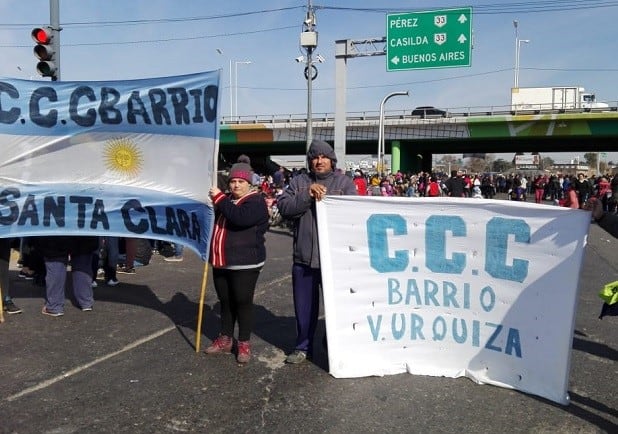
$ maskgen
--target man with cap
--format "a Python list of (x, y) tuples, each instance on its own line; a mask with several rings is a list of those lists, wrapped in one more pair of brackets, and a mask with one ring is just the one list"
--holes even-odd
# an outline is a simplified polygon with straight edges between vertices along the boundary
[(312, 355), (314, 334), (317, 326), (319, 311), (319, 294), (321, 282), (321, 276), (316, 213), (315, 202), (321, 200), (327, 195), (356, 195), (356, 187), (351, 178), (335, 170), (337, 158), (331, 146), (323, 141), (315, 139), (311, 142), (307, 155), (309, 171), (298, 175), (291, 179), (289, 186), (278, 199), (277, 204), (282, 217), (294, 220), (292, 283), (297, 330), (295, 350), (286, 358), (286, 362), (293, 364), (302, 363), (307, 357)]

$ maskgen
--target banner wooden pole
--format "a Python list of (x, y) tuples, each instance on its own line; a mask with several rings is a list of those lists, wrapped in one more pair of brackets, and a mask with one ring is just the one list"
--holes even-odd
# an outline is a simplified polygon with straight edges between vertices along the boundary
[(4, 312), (3, 300), (2, 289), (0, 284), (0, 323), (3, 323), (4, 321), (4, 316), (3, 312)]
[[(8, 275), (10, 266), (11, 250), (10, 243), (10, 239), (4, 239), (4, 238), (0, 240), (2, 244), (0, 248), (2, 251), (0, 254), (2, 256), (0, 268), (0, 282), (6, 280), (6, 282), (9, 282)], [(8, 295), (8, 288), (3, 288), (1, 282), (0, 284), (0, 323), (4, 323), (4, 296), (3, 291), (6, 291)], [(4, 255), (8, 255), (7, 256), (5, 261)], [(4, 273), (8, 273), (5, 276)]]
[(198, 318), (196, 328), (195, 350), (198, 354), (200, 350), (203, 311), (204, 302), (206, 294), (206, 290), (208, 270), (208, 262), (205, 263), (202, 280), (200, 297), (198, 311)]

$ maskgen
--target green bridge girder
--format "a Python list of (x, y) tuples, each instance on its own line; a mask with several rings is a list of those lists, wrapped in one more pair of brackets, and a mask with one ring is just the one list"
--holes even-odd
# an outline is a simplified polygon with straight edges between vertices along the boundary
[[(618, 151), (618, 111), (601, 112), (535, 113), (524, 114), (459, 116), (422, 119), (402, 116), (384, 117), (385, 151), (398, 156), (400, 160), (398, 164), (402, 170), (431, 170), (432, 154), (541, 152), (609, 152)], [(225, 123), (220, 126), (220, 151), (225, 161), (232, 162), (242, 153), (250, 155), (254, 161), (261, 161), (272, 155), (304, 155), (306, 145), (306, 123), (302, 120), (273, 119), (268, 121), (258, 121), (238, 123)], [(375, 117), (368, 119), (348, 119), (346, 129), (346, 154), (351, 155), (377, 154), (379, 119)], [(314, 119), (312, 130), (313, 136), (333, 144), (334, 136), (334, 119)]]

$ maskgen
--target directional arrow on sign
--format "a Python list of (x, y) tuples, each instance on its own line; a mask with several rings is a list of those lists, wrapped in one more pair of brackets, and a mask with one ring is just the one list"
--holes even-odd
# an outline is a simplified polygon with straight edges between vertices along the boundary
[(461, 34), (457, 40), (458, 40), (458, 42), (462, 44), (466, 42), (467, 40), (466, 36), (463, 34)]
[(398, 64), (400, 60), (398, 56), (396, 56), (392, 58), (391, 61), (393, 64), (398, 65)]
[(460, 24), (464, 24), (467, 20), (466, 16), (463, 14), (462, 13), (458, 19), (458, 21)]

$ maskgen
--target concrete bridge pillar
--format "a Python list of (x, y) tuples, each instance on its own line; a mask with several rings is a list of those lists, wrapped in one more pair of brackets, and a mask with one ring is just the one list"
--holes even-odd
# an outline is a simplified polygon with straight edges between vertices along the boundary
[(391, 173), (395, 173), (401, 169), (401, 141), (392, 141), (391, 146)]

